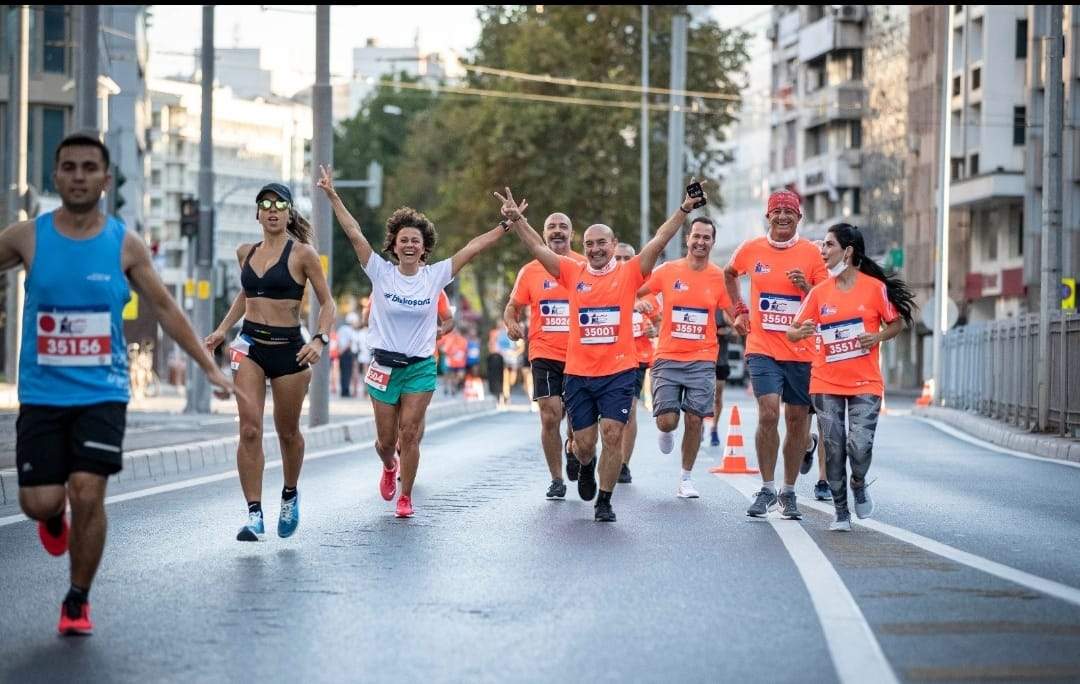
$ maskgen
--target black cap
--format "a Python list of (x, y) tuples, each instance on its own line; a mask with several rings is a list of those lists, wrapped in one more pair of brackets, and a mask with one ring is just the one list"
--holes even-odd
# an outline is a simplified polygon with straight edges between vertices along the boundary
[(261, 188), (256, 197), (256, 202), (260, 201), (265, 193), (272, 192), (282, 199), (288, 201), (291, 205), (293, 202), (291, 191), (286, 185), (279, 183), (273, 182), (267, 184)]

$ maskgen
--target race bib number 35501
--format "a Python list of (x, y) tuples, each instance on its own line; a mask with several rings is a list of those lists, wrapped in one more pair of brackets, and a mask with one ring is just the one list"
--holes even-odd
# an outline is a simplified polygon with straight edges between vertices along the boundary
[(671, 308), (671, 337), (676, 339), (699, 340), (704, 340), (708, 319), (708, 310), (702, 309), (676, 306)]
[(858, 341), (858, 337), (866, 332), (862, 318), (855, 318), (831, 323), (820, 326), (820, 337), (824, 347), (826, 363), (831, 363), (867, 355), (871, 350), (861, 347)]
[(620, 319), (620, 307), (593, 307), (593, 308), (580, 308), (578, 317), (581, 334), (580, 340), (582, 344), (610, 344), (615, 342), (618, 338)]
[(111, 318), (108, 306), (75, 308), (55, 307), (40, 307), (37, 314), (37, 359), (39, 365), (56, 366), (109, 366), (111, 362)]
[(761, 325), (764, 330), (778, 332), (784, 332), (791, 326), (800, 307), (802, 298), (797, 295), (775, 294), (762, 292), (759, 298), (759, 305), (761, 316)]

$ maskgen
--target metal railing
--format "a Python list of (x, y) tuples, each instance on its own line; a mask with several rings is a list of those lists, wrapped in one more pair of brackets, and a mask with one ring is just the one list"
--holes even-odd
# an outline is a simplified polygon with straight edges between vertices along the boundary
[[(1025, 315), (1012, 319), (972, 324), (949, 331), (944, 337), (942, 347), (942, 375), (938, 396), (943, 406), (971, 411), (1030, 430), (1038, 428), (1038, 357), (1040, 321), (1038, 315)], [(1054, 317), (1050, 322), (1051, 375), (1048, 430), (1053, 433), (1074, 437), (1080, 436), (1080, 314)], [(1062, 346), (1063, 329), (1066, 338)]]

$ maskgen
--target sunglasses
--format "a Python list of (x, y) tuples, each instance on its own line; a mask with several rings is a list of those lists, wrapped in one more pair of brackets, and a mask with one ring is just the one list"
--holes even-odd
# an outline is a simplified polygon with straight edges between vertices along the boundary
[(278, 200), (263, 199), (257, 202), (258, 206), (265, 210), (269, 210), (272, 208), (282, 211), (287, 209), (292, 205), (288, 201), (279, 199)]

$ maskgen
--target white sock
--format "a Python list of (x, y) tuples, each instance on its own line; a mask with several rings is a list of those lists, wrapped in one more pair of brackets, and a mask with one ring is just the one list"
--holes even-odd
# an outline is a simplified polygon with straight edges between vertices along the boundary
[(794, 485), (789, 485), (785, 483), (782, 487), (781, 492), (783, 494), (795, 493), (795, 489)]
[(682, 470), (682, 480), (687, 481), (691, 479), (691, 471), (689, 470), (684, 470), (686, 469)]
[(775, 485), (775, 481), (768, 481), (763, 483), (763, 489), (775, 494), (776, 492)]

